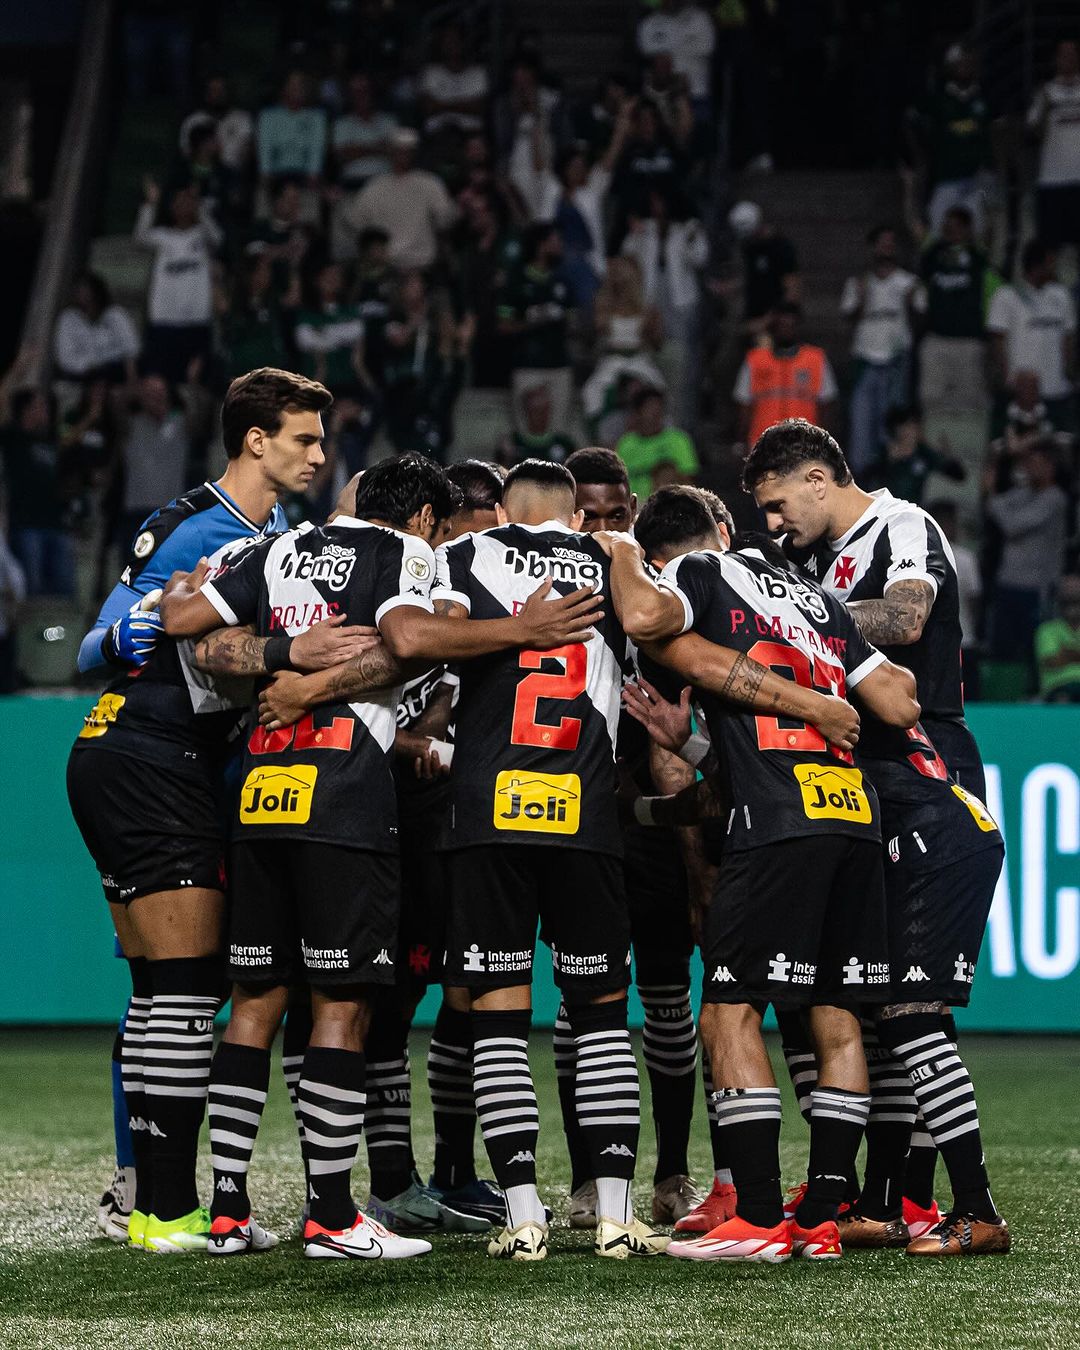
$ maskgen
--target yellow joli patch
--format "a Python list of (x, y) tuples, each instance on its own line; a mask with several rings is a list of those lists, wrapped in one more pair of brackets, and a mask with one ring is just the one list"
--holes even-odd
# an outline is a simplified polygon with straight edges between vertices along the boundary
[(310, 817), (314, 786), (317, 778), (318, 768), (306, 765), (274, 766), (260, 765), (249, 772), (242, 789), (239, 813), (240, 824), (306, 824)]
[(809, 764), (795, 764), (792, 769), (801, 789), (804, 812), (810, 820), (837, 820), (869, 824), (872, 820), (871, 807), (862, 783), (862, 773), (859, 769), (842, 767), (825, 767)]
[(957, 784), (953, 784), (950, 789), (968, 808), (980, 830), (984, 832), (994, 832), (998, 827), (996, 823), (980, 800)]
[(501, 772), (496, 779), (493, 810), (493, 819), (496, 829), (561, 834), (574, 834), (579, 830), (581, 780), (577, 774), (562, 775), (540, 774), (527, 771), (510, 770)]
[(125, 696), (114, 693), (103, 693), (98, 701), (84, 719), (84, 726), (78, 734), (78, 738), (95, 738), (104, 735), (110, 726), (116, 721), (118, 713), (126, 701)]

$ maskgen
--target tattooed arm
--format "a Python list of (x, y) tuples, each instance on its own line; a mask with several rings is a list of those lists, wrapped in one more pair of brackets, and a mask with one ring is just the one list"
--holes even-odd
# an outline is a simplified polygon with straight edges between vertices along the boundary
[(266, 674), (264, 655), (267, 638), (255, 636), (251, 629), (232, 627), (218, 629), (197, 641), (194, 650), (194, 664), (201, 671), (212, 676), (255, 677)]
[[(353, 659), (379, 641), (376, 628), (358, 625), (344, 625), (345, 615), (335, 615), (314, 625), (287, 643), (288, 668), (308, 672), (325, 670)], [(275, 639), (255, 635), (250, 627), (235, 626), (216, 629), (195, 642), (194, 663), (198, 669), (213, 676), (242, 677), (258, 677), (268, 673), (265, 657), (267, 643)]]
[(844, 700), (807, 689), (761, 665), (743, 653), (713, 644), (695, 633), (686, 633), (667, 642), (647, 645), (646, 651), (655, 659), (679, 672), (684, 679), (695, 686), (717, 694), (733, 703), (760, 713), (788, 717), (813, 724), (835, 747), (850, 750), (857, 744), (859, 733), (859, 714)]
[(305, 675), (292, 671), (280, 671), (260, 693), (259, 714), (260, 722), (271, 730), (291, 725), (312, 708), (327, 703), (348, 703), (372, 692), (400, 685), (404, 678), (401, 667), (380, 641), (351, 660), (321, 672)]
[(935, 594), (933, 587), (926, 580), (903, 580), (892, 584), (881, 598), (851, 602), (848, 607), (864, 637), (878, 647), (912, 644), (921, 638), (924, 626), (934, 602)]

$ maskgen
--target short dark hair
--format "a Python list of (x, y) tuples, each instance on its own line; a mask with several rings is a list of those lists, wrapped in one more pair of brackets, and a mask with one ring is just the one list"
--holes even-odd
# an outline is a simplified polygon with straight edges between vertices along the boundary
[(503, 483), (503, 501), (511, 489), (517, 483), (529, 484), (550, 491), (563, 488), (576, 496), (576, 481), (565, 465), (551, 461), (534, 458), (530, 458), (521, 462), (509, 470)]
[(228, 387), (221, 410), (221, 423), (225, 452), (230, 459), (236, 459), (241, 454), (247, 431), (256, 426), (272, 435), (280, 431), (286, 413), (304, 411), (324, 413), (333, 402), (333, 396), (324, 385), (292, 372), (263, 366), (234, 379)]
[(101, 275), (91, 270), (85, 270), (78, 275), (75, 282), (75, 287), (84, 286), (93, 292), (95, 300), (99, 308), (103, 311), (112, 305), (112, 295), (107, 283)]
[(877, 224), (871, 228), (866, 237), (868, 245), (874, 246), (880, 238), (883, 234), (890, 233), (898, 236), (899, 232), (895, 225), (885, 222)]
[(919, 409), (914, 405), (904, 405), (894, 404), (887, 411), (885, 421), (885, 428), (888, 434), (893, 434), (901, 426), (909, 422), (920, 420), (921, 416)]
[(974, 216), (971, 209), (961, 204), (957, 204), (948, 208), (944, 214), (944, 218), (953, 217), (971, 227), (974, 223)]
[(425, 503), (429, 503), (437, 521), (448, 519), (460, 505), (461, 493), (451, 483), (442, 467), (424, 455), (406, 454), (401, 456), (386, 458), (364, 472), (358, 484), (356, 494), (356, 514), (358, 518), (386, 520), (396, 529), (404, 529), (410, 519), (420, 511)]
[(1032, 239), (1024, 246), (1021, 256), (1021, 270), (1026, 273), (1030, 270), (1043, 264), (1053, 255), (1054, 251), (1049, 245), (1038, 239)]
[(503, 493), (503, 475), (495, 464), (471, 458), (453, 464), (446, 469), (446, 476), (462, 493), (461, 509), (467, 511), (491, 511), (501, 502)]
[(709, 504), (697, 489), (682, 485), (669, 485), (659, 489), (650, 496), (638, 516), (634, 528), (635, 538), (644, 550), (647, 557), (653, 557), (666, 547), (677, 545), (711, 535), (717, 524)]
[(851, 471), (837, 442), (825, 429), (801, 418), (790, 418), (776, 423), (763, 432), (748, 454), (743, 467), (742, 482), (745, 490), (751, 493), (759, 481), (769, 475), (784, 477), (803, 464), (822, 463), (829, 469), (838, 485), (846, 485), (852, 482)]
[(694, 487), (689, 490), (695, 491), (703, 498), (711, 513), (714, 521), (718, 525), (724, 525), (727, 529), (730, 537), (733, 541), (735, 537), (735, 526), (733, 517), (725, 502), (714, 492), (704, 487)]
[(653, 399), (658, 399), (663, 402), (666, 398), (666, 391), (658, 386), (646, 385), (633, 394), (630, 401), (631, 410), (637, 412), (648, 402)]
[(625, 487), (629, 494), (630, 488), (629, 477), (625, 463), (617, 453), (610, 449), (599, 447), (586, 447), (573, 452), (565, 462), (565, 467), (572, 475), (576, 484), (607, 484)]
[(361, 232), (358, 239), (358, 250), (362, 252), (367, 250), (376, 244), (388, 244), (390, 237), (387, 231), (376, 226), (367, 226)]

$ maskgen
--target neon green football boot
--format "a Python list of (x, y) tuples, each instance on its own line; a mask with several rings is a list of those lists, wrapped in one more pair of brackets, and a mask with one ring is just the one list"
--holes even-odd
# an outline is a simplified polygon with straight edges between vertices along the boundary
[(127, 1247), (139, 1250), (144, 1250), (145, 1233), (149, 1217), (144, 1213), (136, 1209), (132, 1209), (129, 1219)]
[(163, 1221), (152, 1215), (147, 1218), (143, 1244), (147, 1251), (163, 1254), (182, 1254), (194, 1251), (206, 1252), (211, 1224), (209, 1212), (205, 1207), (199, 1207), (187, 1215), (168, 1221)]

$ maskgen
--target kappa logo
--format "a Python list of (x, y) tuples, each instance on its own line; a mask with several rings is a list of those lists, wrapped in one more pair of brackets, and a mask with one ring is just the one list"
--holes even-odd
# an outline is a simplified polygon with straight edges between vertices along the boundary
[(896, 565), (896, 570), (906, 570), (913, 569), (916, 565), (915, 560), (911, 558), (903, 558)]
[(216, 1185), (216, 1189), (220, 1192), (227, 1194), (239, 1194), (239, 1189), (230, 1175), (222, 1175)]
[(785, 954), (781, 952), (769, 962), (768, 980), (787, 983), (790, 979), (789, 972), (792, 962), (787, 959)]
[(535, 1163), (535, 1158), (533, 1152), (529, 1150), (521, 1150), (507, 1161), (509, 1164), (522, 1163)]
[(811, 555), (804, 565), (806, 571), (815, 577), (818, 572), (818, 565), (817, 556)]
[(834, 583), (837, 589), (848, 589), (854, 581), (855, 565), (855, 558), (845, 555), (836, 560), (834, 574)]
[(601, 1156), (608, 1155), (632, 1158), (635, 1156), (632, 1150), (625, 1144), (613, 1143), (601, 1149)]
[(467, 972), (484, 972), (486, 968), (484, 956), (480, 951), (477, 944), (473, 944), (463, 953), (464, 959), (463, 969)]
[(245, 825), (274, 824), (300, 825), (309, 822), (314, 788), (318, 773), (317, 767), (297, 764), (287, 768), (280, 766), (258, 766), (249, 772), (242, 789), (239, 813), (240, 823)]
[(384, 947), (373, 960), (373, 964), (386, 966), (395, 964), (389, 956), (387, 951)]
[(726, 965), (718, 965), (711, 978), (711, 982), (718, 982), (722, 983), (735, 982), (735, 978)]
[(921, 965), (911, 965), (901, 982), (929, 982), (929, 976), (926, 974)]
[(809, 820), (840, 820), (852, 823), (871, 823), (873, 817), (868, 797), (862, 785), (862, 771), (853, 768), (831, 767), (824, 768), (811, 764), (804, 763), (792, 765), (793, 773), (800, 785), (804, 812)]
[(530, 775), (521, 771), (506, 770), (497, 775), (494, 796), (493, 821), (496, 829), (575, 835), (579, 829), (581, 780), (578, 775)]

